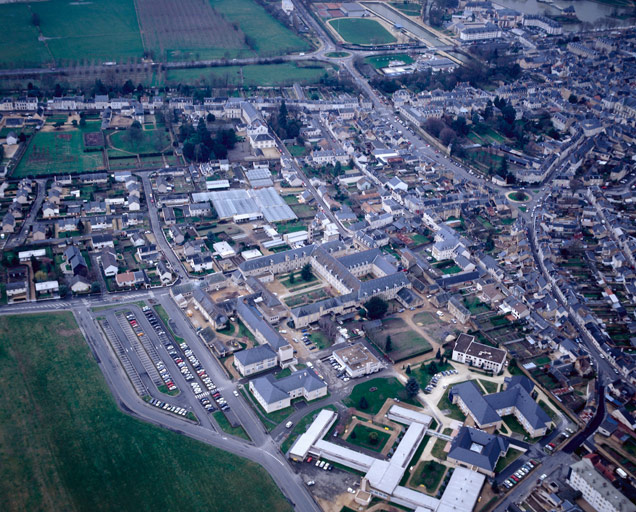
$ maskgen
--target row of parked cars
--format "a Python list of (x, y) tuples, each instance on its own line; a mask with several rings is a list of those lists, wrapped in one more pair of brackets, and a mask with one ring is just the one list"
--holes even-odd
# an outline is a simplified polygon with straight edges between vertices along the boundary
[(436, 373), (431, 380), (428, 386), (424, 389), (425, 393), (431, 393), (436, 386), (440, 379), (444, 376), (448, 376), (458, 374), (458, 370), (452, 369)]
[[(330, 471), (333, 470), (333, 465), (330, 464), (326, 461), (321, 460), (317, 457), (315, 461), (315, 466), (326, 471)], [(311, 463), (315, 460), (312, 456), (308, 456), (306, 460), (307, 463)]]
[(535, 460), (531, 460), (526, 462), (523, 466), (507, 479), (503, 483), (503, 485), (510, 489), (524, 478), (539, 462)]
[(196, 381), (194, 376), (184, 358), (188, 361), (209, 392), (213, 394), (217, 393), (217, 389), (198, 359), (185, 341), (176, 346), (163, 330), (161, 324), (150, 307), (144, 306), (143, 311), (148, 320), (156, 331), (169, 354), (179, 368), (186, 381), (190, 383), (193, 392), (204, 408), (210, 413), (218, 410), (204, 391), (199, 382)]
[[(164, 361), (159, 360), (154, 362), (155, 365), (160, 376), (167, 388), (171, 391), (178, 389), (163, 362)], [(141, 329), (137, 320), (133, 313), (127, 313), (126, 317), (133, 330), (138, 337), (141, 338), (145, 335)], [(160, 325), (156, 322), (156, 319), (154, 324), (149, 318), (149, 320), (159, 335), (163, 332)]]
[(149, 401), (150, 404), (162, 409), (173, 413), (182, 416), (186, 416), (187, 410), (184, 408), (172, 405), (154, 398)]
[[(309, 336), (308, 331), (309, 330), (305, 329), (303, 330), (302, 331), (302, 335), (301, 340), (302, 342), (310, 351), (317, 350), (317, 349), (316, 345), (312, 342)], [(299, 342), (298, 338), (293, 338), (293, 341), (297, 343)]]
[(343, 366), (336, 360), (334, 356), (330, 356), (328, 359), (329, 363), (337, 373), (337, 377), (341, 379), (345, 382), (348, 382), (350, 379), (349, 375), (348, 377)]

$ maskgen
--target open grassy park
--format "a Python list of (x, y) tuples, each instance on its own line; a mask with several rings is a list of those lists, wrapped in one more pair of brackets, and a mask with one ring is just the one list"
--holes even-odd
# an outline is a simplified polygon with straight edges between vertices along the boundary
[(372, 19), (360, 18), (335, 18), (328, 22), (345, 41), (350, 43), (364, 45), (381, 44), (396, 43), (396, 38), (377, 21)]
[(387, 336), (391, 336), (391, 349), (388, 354), (395, 362), (426, 353), (432, 351), (432, 347), (424, 337), (409, 328), (407, 324), (400, 318), (390, 318), (382, 321), (382, 328), (380, 332), (373, 334), (373, 339), (378, 346), (384, 350)]
[(3, 413), (0, 417), (0, 511), (31, 510), (103, 510), (142, 511), (190, 508), (194, 510), (222, 511), (229, 510), (291, 510), (290, 506), (265, 471), (255, 464), (188, 438), (134, 419), (118, 409), (71, 313), (9, 316), (0, 317), (0, 371), (10, 386), (6, 387), (0, 398)]
[(141, 140), (132, 140), (128, 131), (114, 131), (109, 137), (110, 145), (114, 148), (133, 155), (140, 154), (155, 153), (170, 149), (170, 142), (167, 134), (164, 130), (155, 129), (151, 130), (145, 130), (141, 131)]
[(82, 130), (73, 128), (68, 130), (47, 132), (37, 132), (29, 143), (25, 153), (12, 175), (14, 177), (34, 176), (48, 174), (81, 173), (93, 171), (104, 167), (102, 151), (85, 152)]
[(364, 396), (369, 406), (361, 411), (368, 414), (373, 415), (377, 414), (387, 399), (392, 398), (397, 398), (408, 403), (415, 405), (420, 405), (417, 401), (407, 396), (404, 386), (396, 378), (376, 378), (359, 384), (354, 387), (349, 397), (342, 401), (346, 406), (351, 407), (359, 408), (360, 400)]
[(380, 452), (382, 451), (390, 437), (390, 433), (386, 431), (368, 427), (368, 426), (358, 423), (346, 439), (347, 443), (362, 447), (373, 451)]

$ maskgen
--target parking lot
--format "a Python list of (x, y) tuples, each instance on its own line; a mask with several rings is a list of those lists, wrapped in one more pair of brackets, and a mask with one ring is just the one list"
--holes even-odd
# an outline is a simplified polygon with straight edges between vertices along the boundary
[[(430, 394), (435, 388), (442, 378), (447, 376), (458, 375), (458, 371), (454, 369), (438, 372), (433, 376), (428, 386), (424, 390), (425, 393)], [(447, 389), (447, 384), (443, 384), (443, 389)]]

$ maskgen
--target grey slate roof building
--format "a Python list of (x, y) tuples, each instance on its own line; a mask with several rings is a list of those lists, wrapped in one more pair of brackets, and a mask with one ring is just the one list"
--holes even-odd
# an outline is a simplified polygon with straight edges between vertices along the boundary
[(286, 377), (277, 379), (271, 374), (253, 379), (249, 384), (250, 391), (268, 413), (291, 406), (291, 400), (302, 396), (308, 401), (324, 396), (327, 392), (327, 384), (319, 378), (312, 369), (306, 369), (297, 371)]
[(498, 459), (506, 454), (509, 446), (509, 441), (500, 436), (488, 434), (487, 432), (470, 427), (463, 426), (453, 439), (448, 456), (451, 461), (468, 468), (474, 470), (493, 476)]
[(486, 428), (492, 426), (501, 426), (502, 416), (514, 415), (531, 437), (543, 436), (551, 423), (551, 419), (547, 414), (535, 401), (530, 395), (534, 387), (531, 381), (524, 376), (515, 378), (511, 378), (505, 390), (501, 392), (483, 396), (473, 381), (461, 383), (452, 387), (449, 396), (452, 402), (457, 404), (464, 413), (471, 416), (480, 428)]

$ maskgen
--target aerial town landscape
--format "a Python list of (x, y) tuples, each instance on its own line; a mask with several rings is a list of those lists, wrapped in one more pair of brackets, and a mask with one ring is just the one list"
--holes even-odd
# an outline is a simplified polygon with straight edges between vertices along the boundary
[(155, 510), (351, 512), (636, 512), (636, 2), (632, 0), (374, 0), (354, 2), (292, 0), (96, 0), (0, 1), (0, 24), (5, 42), (0, 54), (0, 372), (9, 385), (0, 397), (0, 511), (147, 511)]

